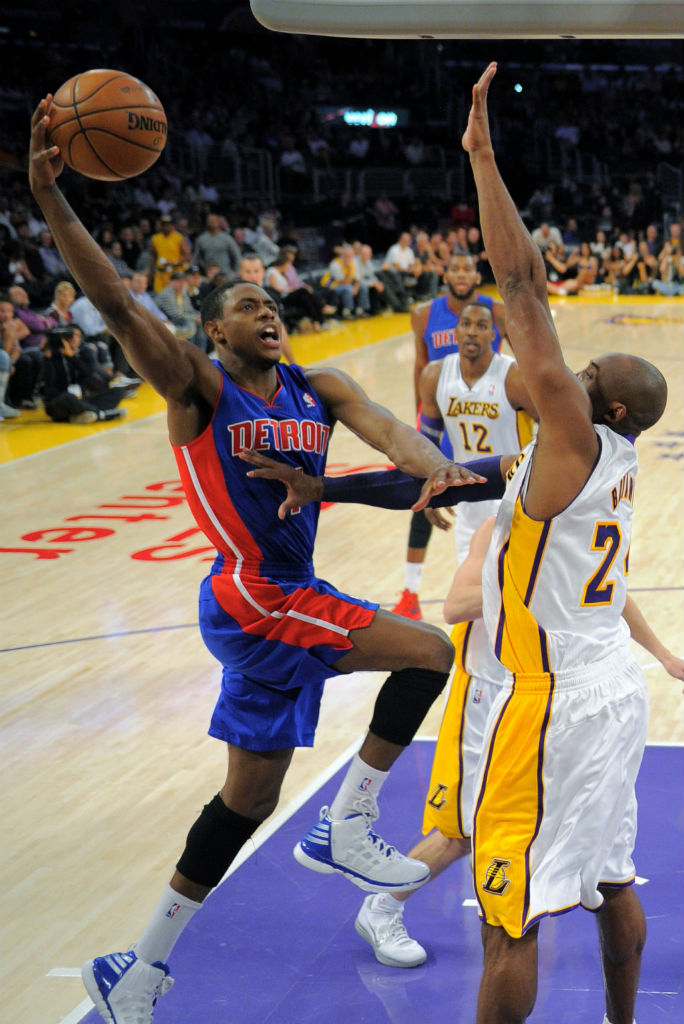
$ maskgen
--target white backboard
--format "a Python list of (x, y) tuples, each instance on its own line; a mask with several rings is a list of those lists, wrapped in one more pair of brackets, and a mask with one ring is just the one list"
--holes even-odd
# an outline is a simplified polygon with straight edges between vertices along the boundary
[(364, 0), (251, 0), (251, 8), (257, 20), (267, 28), (283, 32), (335, 36), (399, 38), (574, 38), (651, 38), (684, 37), (684, 0)]

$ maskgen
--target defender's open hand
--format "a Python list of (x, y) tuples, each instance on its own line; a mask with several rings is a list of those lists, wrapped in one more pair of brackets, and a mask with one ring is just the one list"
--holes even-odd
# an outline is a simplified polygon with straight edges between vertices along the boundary
[(419, 499), (412, 507), (412, 511), (418, 511), (425, 508), (433, 496), (440, 494), (449, 488), (476, 483), (486, 483), (488, 479), (475, 473), (463, 466), (453, 463), (449, 463), (440, 467), (431, 474), (424, 483)]
[(247, 449), (239, 453), (240, 458), (258, 468), (248, 471), (247, 477), (278, 480), (285, 485), (287, 493), (285, 501), (281, 504), (278, 510), (278, 516), (282, 521), (292, 509), (303, 507), (313, 501), (320, 501), (322, 497), (323, 483), (321, 477), (314, 477), (304, 473), (292, 466), (272, 459), (253, 449)]
[(488, 122), (487, 101), (488, 88), (497, 70), (497, 64), (492, 61), (473, 88), (472, 95), (472, 105), (469, 115), (467, 127), (462, 139), (463, 148), (471, 154), (483, 150), (492, 148)]

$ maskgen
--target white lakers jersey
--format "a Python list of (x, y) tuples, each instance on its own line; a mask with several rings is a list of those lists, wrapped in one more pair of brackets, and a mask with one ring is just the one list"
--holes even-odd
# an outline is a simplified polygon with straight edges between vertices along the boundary
[(496, 656), (513, 673), (545, 673), (576, 668), (607, 657), (625, 643), (630, 631), (622, 617), (625, 600), (637, 459), (633, 444), (603, 425), (595, 425), (600, 450), (598, 460), (584, 487), (568, 507), (552, 519), (540, 521), (525, 515), (524, 498), (535, 442), (528, 445), (513, 470), (500, 507), (483, 571), (483, 619)]
[[(514, 409), (507, 398), (505, 381), (514, 359), (496, 352), (485, 374), (470, 387), (461, 374), (461, 356), (456, 353), (443, 358), (436, 391), (436, 398), (453, 450), (453, 460), (459, 463), (479, 458), (484, 455), (513, 454), (521, 450), (532, 438), (533, 420), (525, 413)], [(493, 500), (473, 503), (460, 503), (457, 510), (455, 539), (459, 563), (466, 557), (472, 533), (486, 517), (496, 514), (499, 502)]]
[(455, 648), (455, 663), (463, 669), (467, 675), (498, 685), (502, 685), (505, 677), (505, 670), (494, 654), (482, 618), (467, 622), (459, 623), (452, 629), (451, 638)]

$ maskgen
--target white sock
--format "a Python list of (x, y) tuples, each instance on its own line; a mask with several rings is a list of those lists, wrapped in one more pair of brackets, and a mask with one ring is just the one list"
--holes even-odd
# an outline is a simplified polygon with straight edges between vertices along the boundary
[(389, 773), (388, 771), (381, 771), (369, 766), (356, 753), (341, 786), (330, 807), (329, 814), (332, 819), (341, 820), (354, 812), (357, 799), (365, 793), (370, 793), (377, 799), (381, 788)]
[(405, 905), (405, 901), (399, 901), (390, 893), (377, 893), (374, 897), (370, 904), (370, 911), (374, 912), (392, 914), (402, 909)]
[(423, 563), (417, 562), (407, 562), (405, 565), (405, 587), (412, 593), (418, 594), (423, 570)]
[(137, 958), (149, 964), (157, 962), (166, 963), (173, 947), (186, 925), (202, 904), (189, 899), (167, 885), (161, 900), (153, 912), (143, 934), (134, 947)]

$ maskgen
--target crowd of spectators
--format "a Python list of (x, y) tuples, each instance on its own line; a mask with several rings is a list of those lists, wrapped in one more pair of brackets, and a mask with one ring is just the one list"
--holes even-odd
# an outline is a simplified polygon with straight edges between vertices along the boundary
[[(261, 282), (278, 298), (289, 330), (320, 331), (336, 321), (407, 310), (414, 301), (436, 295), (451, 252), (471, 252), (484, 281), (492, 281), (479, 235), (476, 203), (468, 184), (449, 202), (432, 195), (330, 193), (313, 198), (312, 177), (316, 170), (435, 166), (461, 160), (460, 137), (472, 81), (495, 44), (469, 42), (467, 60), (457, 41), (338, 40), (276, 35), (257, 28), (244, 4), (205, 2), (202, 13), (186, 21), (151, 0), (143, 14), (116, 24), (101, 11), (95, 17), (82, 5), (64, 5), (59, 16), (1, 41), (3, 68), (0, 168), (0, 415), (8, 418), (46, 398), (47, 362), (74, 359), (84, 364), (83, 381), (68, 381), (73, 398), (132, 389), (134, 377), (96, 310), (76, 290), (28, 191), (26, 169), (28, 118), (37, 98), (93, 63), (92, 38), (99, 39), (98, 65), (125, 68), (150, 83), (164, 100), (170, 126), (168, 147), (157, 164), (143, 176), (110, 187), (65, 170), (63, 189), (135, 296), (179, 335), (206, 349), (208, 343), (199, 323), (200, 300), (212, 286), (240, 277)], [(684, 294), (680, 209), (665, 206), (655, 170), (661, 160), (675, 168), (682, 165), (682, 70), (666, 40), (650, 42), (584, 41), (581, 62), (572, 62), (573, 42), (566, 42), (565, 67), (558, 60), (558, 40), (530, 44), (514, 62), (509, 47), (497, 81), (496, 147), (506, 155), (507, 182), (545, 257), (550, 293), (572, 295), (588, 288), (612, 288), (622, 293)], [(222, 187), (222, 162), (244, 152), (266, 153), (279, 172), (280, 197), (246, 200)], [(400, 109), (397, 128), (351, 127), (329, 112), (356, 105), (360, 109)], [(67, 418), (109, 412), (99, 398)], [(561, 152), (579, 158), (560, 168), (551, 157)], [(99, 384), (88, 364), (94, 357), (100, 369)]]

